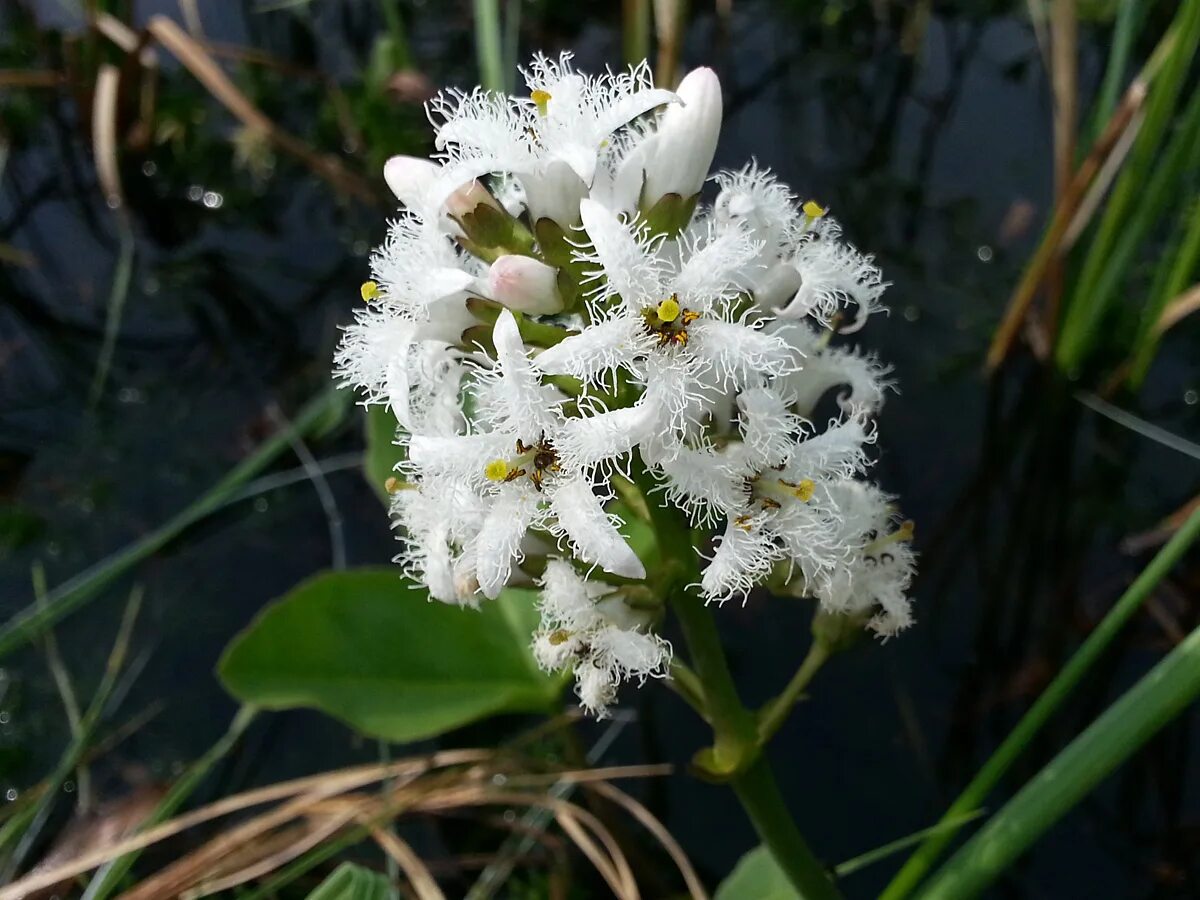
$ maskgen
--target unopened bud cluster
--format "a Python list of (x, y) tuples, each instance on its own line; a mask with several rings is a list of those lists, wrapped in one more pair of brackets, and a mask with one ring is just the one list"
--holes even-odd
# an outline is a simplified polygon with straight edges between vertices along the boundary
[[(534, 655), (548, 668), (572, 668), (582, 704), (602, 715), (623, 679), (667, 675), (671, 647), (652, 631), (663, 615), (653, 604), (656, 552), (648, 543), (640, 558), (626, 538), (640, 503), (629, 501), (631, 465), (657, 483), (641, 501), (683, 509), (695, 529), (710, 529), (699, 591), (707, 600), (743, 599), (755, 585), (817, 600), (823, 609), (889, 636), (910, 625), (911, 525), (901, 523), (890, 497), (862, 478), (876, 437), (874, 418), (887, 393), (886, 369), (873, 357), (841, 345), (838, 334), (859, 330), (880, 307), (884, 284), (872, 260), (846, 243), (820, 203), (798, 199), (769, 172), (754, 165), (709, 177), (722, 117), (721, 86), (708, 68), (690, 72), (675, 93), (655, 88), (644, 64), (621, 74), (581, 75), (567, 53), (555, 61), (538, 55), (524, 74), (529, 96), (509, 97), (481, 90), (445, 92), (429, 104), (439, 152), (434, 161), (398, 156), (387, 163), (384, 176), (402, 205), (361, 293), (367, 303), (347, 329), (335, 360), (339, 378), (394, 414), (405, 457), (394, 483), (392, 510), (402, 547), (397, 561), (439, 601), (473, 605), (514, 583), (540, 583), (543, 626), (533, 638)], [(701, 203), (701, 188), (715, 181), (715, 202)], [(833, 417), (815, 422), (818, 405)]]

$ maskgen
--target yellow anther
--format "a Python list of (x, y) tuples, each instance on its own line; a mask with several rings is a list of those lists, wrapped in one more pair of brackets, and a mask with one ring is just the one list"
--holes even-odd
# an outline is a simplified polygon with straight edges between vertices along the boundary
[(369, 280), (362, 283), (360, 287), (360, 293), (363, 300), (368, 302), (377, 299), (380, 295), (379, 287), (376, 281)]
[(792, 491), (795, 497), (803, 502), (807, 502), (812, 498), (815, 488), (815, 482), (811, 479), (803, 479), (792, 487)]
[(557, 646), (562, 644), (569, 640), (570, 636), (570, 633), (564, 630), (559, 629), (551, 633), (548, 637), (548, 642), (553, 646)]
[(552, 99), (551, 94), (544, 90), (536, 89), (531, 92), (531, 98), (534, 102), (538, 110), (539, 114), (543, 117), (547, 115), (548, 103)]
[(673, 296), (661, 301), (657, 308), (657, 315), (660, 320), (664, 322), (672, 322), (679, 317), (681, 310), (680, 306), (676, 298)]
[(913, 539), (915, 528), (915, 522), (911, 520), (904, 520), (892, 536), (896, 541), (907, 541)]
[(384, 484), (385, 491), (389, 494), (393, 494), (397, 492), (401, 489), (402, 485), (401, 481), (397, 478), (393, 476), (387, 478)]
[(805, 215), (811, 219), (817, 219), (822, 217), (829, 211), (813, 200), (808, 200), (803, 204), (802, 209)]
[(505, 481), (509, 474), (510, 468), (506, 460), (499, 458), (488, 463), (485, 468), (485, 475), (490, 481), (497, 482)]

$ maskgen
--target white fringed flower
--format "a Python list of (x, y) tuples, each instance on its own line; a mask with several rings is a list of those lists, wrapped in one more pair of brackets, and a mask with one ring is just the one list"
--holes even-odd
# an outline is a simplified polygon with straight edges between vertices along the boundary
[[(695, 551), (704, 558), (699, 591), (708, 600), (744, 599), (757, 586), (814, 599), (823, 609), (889, 637), (911, 624), (912, 526), (898, 520), (893, 499), (865, 481), (889, 372), (875, 357), (839, 343), (838, 334), (857, 330), (878, 310), (885, 285), (872, 259), (850, 246), (819, 203), (804, 201), (757, 163), (715, 175), (715, 202), (700, 200), (722, 120), (720, 84), (709, 69), (689, 73), (675, 93), (654, 88), (646, 64), (618, 73), (586, 76), (564, 54), (555, 60), (538, 55), (524, 74), (529, 96), (509, 97), (480, 90), (445, 92), (428, 106), (439, 150), (436, 161), (394, 156), (383, 175), (402, 207), (371, 260), (371, 281), (335, 356), (337, 378), (395, 416), (404, 459), (391, 486), (401, 568), (439, 601), (472, 606), (540, 573), (542, 622), (532, 648), (543, 668), (573, 670), (581, 704), (601, 716), (624, 680), (667, 676), (671, 647), (651, 629), (661, 619), (666, 557)], [(692, 547), (637, 541), (651, 572), (623, 536), (647, 529), (656, 505), (679, 510), (702, 535)]]
[(622, 577), (643, 578), (644, 567), (616, 529), (617, 520), (604, 511), (605, 497), (596, 494), (585, 474), (562, 463), (556, 448), (564, 418), (559, 407), (563, 399), (553, 387), (541, 384), (529, 361), (513, 314), (505, 309), (498, 318), (492, 334), (497, 356), (494, 368), (480, 372), (474, 390), (478, 403), (477, 425), (488, 430), (465, 435), (441, 436), (414, 434), (407, 438), (408, 459), (404, 465), (412, 480), (423, 484), (433, 479), (472, 486), (483, 499), (486, 510), (463, 548), (473, 562), (474, 576), (484, 597), (495, 598), (509, 580), (513, 565), (522, 559), (521, 542), (530, 529), (545, 530), (568, 540), (579, 558)]
[(663, 678), (668, 675), (672, 653), (668, 642), (647, 630), (644, 618), (636, 614), (607, 586), (586, 580), (564, 559), (551, 559), (540, 582), (542, 588), (539, 604), (541, 624), (533, 639), (533, 653), (539, 664), (546, 670), (573, 670), (576, 678), (576, 691), (584, 708), (601, 719), (606, 715), (621, 682), (633, 679), (643, 682), (649, 677)]

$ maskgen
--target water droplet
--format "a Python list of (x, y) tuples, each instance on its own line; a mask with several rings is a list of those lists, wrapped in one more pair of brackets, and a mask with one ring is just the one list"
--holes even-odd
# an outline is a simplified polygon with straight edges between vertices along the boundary
[(7, 724), (11, 721), (11, 713), (8, 711), (0, 711), (0, 725)]
[(16, 788), (8, 788), (5, 793), (5, 799), (10, 802), (14, 801), (18, 798), (19, 794)]
[(204, 206), (210, 209), (219, 209), (223, 204), (223, 197), (220, 193), (213, 191), (207, 191), (203, 193), (202, 201)]
[(265, 513), (269, 508), (269, 501), (264, 497), (259, 497), (255, 499), (253, 506), (256, 512), (261, 513)]
[(159, 279), (152, 275), (147, 277), (143, 280), (142, 291), (147, 295), (153, 295), (157, 294), (161, 287)]
[(73, 793), (75, 789), (75, 784), (72, 780), (68, 780), (63, 783), (62, 788), (65, 793)]
[(918, 307), (914, 305), (907, 305), (903, 311), (903, 316), (906, 321), (911, 322), (916, 322), (920, 317), (920, 311)]
[(993, 251), (991, 247), (987, 245), (980, 245), (977, 249), (976, 254), (979, 260), (986, 263), (991, 261), (993, 257)]
[(143, 395), (138, 389), (130, 387), (119, 389), (118, 396), (118, 402), (125, 404), (135, 404), (143, 402)]
[(203, 198), (205, 192), (202, 186), (194, 184), (187, 188), (186, 195), (188, 200), (195, 202), (200, 202)]
[(120, 198), (116, 196), (111, 196), (106, 199), (106, 204), (109, 209), (115, 210), (121, 208), (122, 202)]
[(142, 164), (141, 170), (144, 176), (151, 177), (155, 175), (157, 171), (157, 165), (152, 161), (147, 161)]
[(45, 546), (45, 551), (48, 556), (52, 558), (58, 558), (61, 554), (61, 546), (56, 542), (47, 542)]
[(1183, 400), (1186, 405), (1193, 406), (1200, 402), (1200, 394), (1194, 389), (1187, 389), (1183, 396)]
[(491, 782), (494, 786), (501, 787), (505, 785), (508, 781), (507, 776), (501, 773), (497, 773), (492, 776)]
[(514, 810), (509, 809), (504, 812), (502, 817), (505, 823), (511, 824), (516, 821), (516, 814)]

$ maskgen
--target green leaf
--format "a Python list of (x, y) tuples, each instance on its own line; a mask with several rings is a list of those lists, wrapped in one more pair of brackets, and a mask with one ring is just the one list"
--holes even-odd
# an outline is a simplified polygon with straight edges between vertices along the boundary
[(427, 738), (497, 713), (547, 711), (555, 701), (563, 681), (540, 672), (528, 648), (538, 619), (532, 590), (509, 589), (476, 611), (432, 601), (389, 568), (326, 573), (303, 583), (261, 614), (227, 649), (218, 670), (227, 691), (246, 703), (273, 709), (308, 707), (322, 710), (366, 734), (399, 742)]
[(729, 876), (718, 887), (714, 900), (800, 900), (800, 896), (792, 886), (788, 878), (765, 846), (760, 845), (743, 856)]
[(308, 896), (307, 900), (389, 900), (391, 894), (388, 879), (381, 874), (351, 863), (343, 863), (314, 890)]
[(390, 501), (385, 485), (387, 479), (395, 474), (395, 467), (404, 457), (403, 450), (394, 443), (397, 427), (397, 422), (393, 414), (383, 405), (372, 405), (367, 407), (365, 419), (365, 435), (366, 451), (364, 459), (364, 474), (369, 483), (386, 506)]

